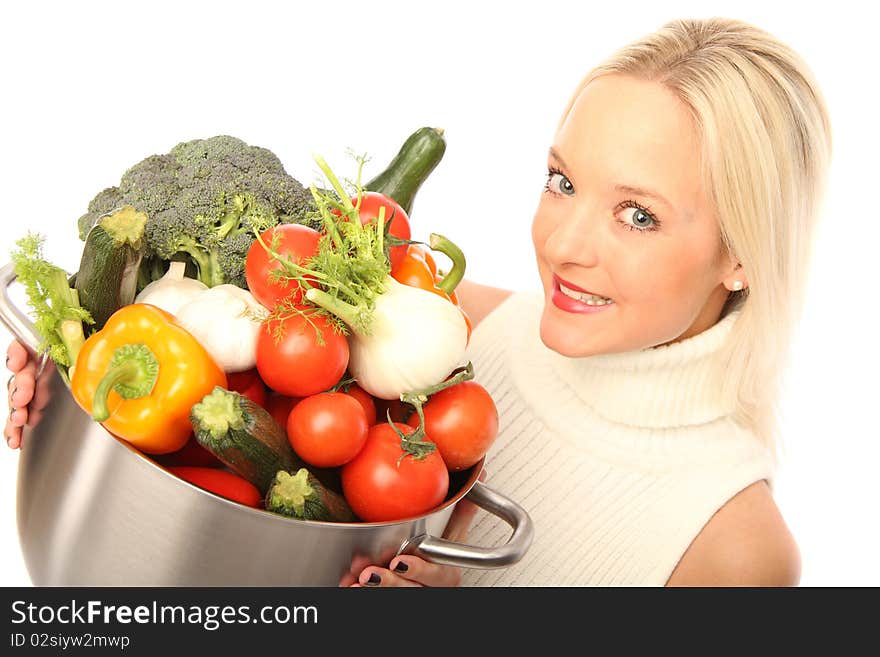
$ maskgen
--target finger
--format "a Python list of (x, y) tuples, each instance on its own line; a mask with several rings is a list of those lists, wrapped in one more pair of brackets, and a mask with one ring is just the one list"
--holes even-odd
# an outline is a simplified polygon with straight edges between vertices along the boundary
[(32, 367), (29, 367), (16, 374), (9, 395), (9, 404), (11, 408), (19, 408), (27, 406), (34, 396), (35, 384), (35, 373)]
[(21, 342), (14, 340), (9, 345), (7, 349), (6, 367), (13, 372), (17, 372), (25, 366), (30, 358), (30, 354)]
[(15, 428), (21, 429), (27, 423), (28, 417), (28, 411), (27, 407), (18, 408), (16, 407), (11, 407), (8, 418), (8, 422)]
[(366, 568), (374, 563), (365, 555), (356, 554), (352, 559), (348, 572), (342, 575), (339, 585), (340, 587), (349, 586), (353, 583), (357, 582), (359, 574)]
[(459, 568), (431, 563), (413, 555), (398, 555), (389, 564), (389, 571), (395, 578), (413, 582), (423, 586), (436, 587), (446, 587), (459, 586), (461, 579), (461, 572)]
[(19, 383), (21, 378), (25, 373), (29, 373), (31, 379), (36, 379), (36, 363), (32, 360), (26, 362), (24, 366), (20, 368), (11, 375), (7, 381), (7, 385), (8, 393), (11, 393), (16, 388)]
[(5, 425), (4, 434), (8, 447), (12, 449), (16, 449), (20, 447), (21, 441), (21, 428), (12, 426), (8, 418)]
[(358, 578), (358, 582), (361, 586), (368, 587), (417, 587), (422, 585), (418, 582), (399, 576), (388, 569), (372, 566), (362, 571)]

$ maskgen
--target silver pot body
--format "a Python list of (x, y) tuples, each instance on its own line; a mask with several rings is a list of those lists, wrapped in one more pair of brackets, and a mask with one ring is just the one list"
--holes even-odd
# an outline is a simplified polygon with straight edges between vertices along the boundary
[[(51, 363), (39, 375), (36, 394), (30, 406), (35, 422), (24, 431), (17, 482), (17, 520), (22, 553), (33, 584), (40, 586), (338, 586), (351, 572), (355, 577), (367, 563), (385, 565), (399, 552), (413, 553), (436, 563), (479, 568), (502, 568), (519, 561), (531, 544), (532, 524), (525, 510), (477, 480), (483, 462), (451, 478), (449, 499), (437, 509), (420, 517), (389, 523), (334, 523), (296, 520), (226, 500), (183, 481), (134, 448), (110, 434), (81, 409)], [(503, 519), (514, 529), (508, 542), (502, 546), (477, 547), (439, 539), (456, 504), (464, 497)], [(10, 301), (7, 290), (14, 277), (10, 264), (0, 270), (0, 319), (22, 341), (34, 348), (38, 340), (29, 321)]]

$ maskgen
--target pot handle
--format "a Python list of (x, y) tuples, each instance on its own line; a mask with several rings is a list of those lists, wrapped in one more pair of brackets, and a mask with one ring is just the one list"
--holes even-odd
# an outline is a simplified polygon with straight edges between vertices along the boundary
[(37, 352), (42, 341), (38, 335), (32, 321), (14, 304), (9, 295), (9, 288), (16, 279), (13, 262), (9, 262), (0, 269), (0, 322), (12, 333), (14, 337), (28, 346), (32, 351)]
[(530, 516), (521, 506), (477, 480), (465, 498), (488, 512), (501, 518), (514, 529), (507, 543), (494, 547), (479, 547), (451, 541), (426, 534), (411, 537), (401, 548), (399, 553), (413, 554), (434, 563), (460, 567), (490, 569), (507, 567), (519, 561), (530, 547), (533, 536), (533, 526)]

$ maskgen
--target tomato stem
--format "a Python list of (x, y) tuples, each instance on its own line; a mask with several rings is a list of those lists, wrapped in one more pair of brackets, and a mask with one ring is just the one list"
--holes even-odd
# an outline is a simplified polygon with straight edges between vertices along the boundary
[[(403, 393), (400, 397), (401, 401), (413, 406), (419, 418), (419, 425), (415, 432), (406, 438), (417, 443), (423, 443), (421, 439), (426, 437), (423, 405), (428, 402), (430, 396), (460, 383), (474, 379), (474, 365), (469, 361), (465, 367), (457, 369), (447, 380), (429, 388)], [(403, 441), (403, 434), (399, 433)]]
[(400, 446), (404, 453), (400, 457), (397, 462), (398, 466), (405, 456), (409, 455), (418, 460), (424, 458), (436, 450), (436, 444), (428, 440), (423, 440), (426, 436), (423, 428), (423, 424), (408, 435), (403, 433), (396, 425), (393, 421), (390, 414), (390, 409), (386, 410), (386, 418), (392, 429), (400, 437)]

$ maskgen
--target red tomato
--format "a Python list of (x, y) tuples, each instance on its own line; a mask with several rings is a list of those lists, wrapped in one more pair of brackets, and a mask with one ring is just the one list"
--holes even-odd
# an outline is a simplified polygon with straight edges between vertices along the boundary
[[(423, 407), (425, 419), (425, 432), (436, 445), (450, 471), (457, 471), (469, 468), (482, 458), (496, 438), (498, 431), (498, 412), (493, 400), (484, 387), (474, 381), (466, 381), (434, 394)], [(416, 429), (419, 425), (419, 416), (415, 412), (407, 422)]]
[[(447, 496), (449, 485), (449, 473), (438, 451), (434, 451), (419, 460), (403, 451), (400, 438), (390, 424), (384, 423), (370, 427), (366, 442), (356, 457), (342, 467), (341, 476), (344, 496), (355, 513), (365, 522), (394, 521), (421, 515), (441, 504)], [(395, 424), (403, 434), (411, 434), (415, 429), (404, 424)]]
[(306, 462), (317, 467), (335, 467), (343, 465), (355, 457), (363, 446), (366, 439), (369, 426), (363, 408), (356, 398), (340, 392), (327, 392), (305, 398), (291, 410), (286, 427), (289, 441), (294, 451)]
[(271, 390), (266, 399), (265, 407), (281, 427), (286, 428), (289, 415), (292, 409), (302, 398), (282, 395)]
[(180, 466), (167, 468), (177, 476), (201, 488), (223, 497), (242, 504), (256, 508), (261, 507), (263, 499), (258, 489), (252, 484), (243, 478), (228, 471), (211, 468)]
[[(274, 270), (283, 270), (281, 263), (271, 257), (259, 241), (255, 240), (251, 246), (246, 257), (245, 274), (249, 290), (261, 304), (271, 309), (281, 300), (291, 295), (294, 303), (300, 303), (304, 292), (298, 282), (287, 280), (272, 282), (269, 274)], [(320, 233), (310, 227), (297, 224), (281, 224), (263, 232), (260, 236), (267, 246), (272, 247), (273, 237), (277, 235), (278, 242), (273, 249), (280, 255), (301, 265), (317, 253)]]
[(243, 372), (227, 373), (228, 389), (236, 392), (248, 398), (255, 403), (261, 406), (265, 406), (267, 396), (264, 384), (255, 368)]
[[(282, 320), (268, 320), (262, 323), (257, 342), (257, 368), (262, 379), (272, 390), (291, 397), (306, 397), (329, 389), (337, 383), (347, 368), (349, 356), (349, 347), (346, 337), (334, 331), (326, 319), (318, 315), (312, 315), (307, 319), (300, 315), (294, 315)], [(317, 344), (317, 334), (313, 324), (320, 330), (324, 341), (323, 345)], [(280, 339), (276, 341), (275, 333), (279, 325), (282, 333)]]
[[(378, 217), (379, 209), (384, 206), (385, 208), (384, 220), (387, 226), (390, 220), (389, 234), (401, 239), (407, 240), (411, 239), (411, 230), (408, 215), (399, 204), (388, 196), (375, 192), (363, 192), (361, 199), (361, 205), (359, 211), (361, 224), (376, 223)], [(406, 244), (390, 248), (389, 255), (392, 274), (406, 254), (407, 246)], [(357, 204), (357, 197), (351, 199), (353, 204)]]
[(376, 423), (377, 415), (377, 411), (376, 404), (372, 396), (356, 384), (352, 384), (345, 393), (354, 398), (360, 403), (364, 411), (367, 421), (368, 427)]

